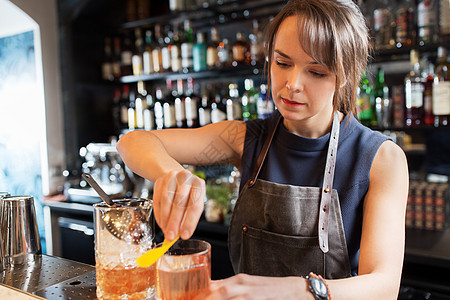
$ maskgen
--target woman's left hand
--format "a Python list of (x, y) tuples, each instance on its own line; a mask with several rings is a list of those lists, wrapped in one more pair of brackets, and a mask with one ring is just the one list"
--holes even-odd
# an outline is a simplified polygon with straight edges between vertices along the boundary
[(205, 299), (209, 300), (216, 299), (259, 299), (309, 299), (313, 300), (314, 298), (308, 290), (305, 279), (300, 277), (270, 277), (256, 276), (244, 274), (239, 274), (226, 279), (216, 281), (212, 281), (208, 290), (195, 299)]

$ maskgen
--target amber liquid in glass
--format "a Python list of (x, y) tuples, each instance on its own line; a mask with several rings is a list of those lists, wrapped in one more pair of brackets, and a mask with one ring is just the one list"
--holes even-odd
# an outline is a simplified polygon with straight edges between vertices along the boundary
[(123, 297), (127, 297), (126, 299), (145, 299), (154, 293), (155, 277), (155, 266), (153, 265), (147, 268), (141, 268), (136, 266), (126, 267), (123, 265), (119, 265), (114, 267), (110, 267), (98, 264), (96, 266), (97, 296), (101, 299), (124, 299)]
[(210, 271), (208, 265), (199, 265), (189, 269), (176, 271), (169, 271), (159, 270), (158, 275), (158, 286), (159, 284), (158, 295), (159, 299), (166, 300), (170, 299), (173, 300), (188, 300), (193, 299), (208, 287), (210, 279)]

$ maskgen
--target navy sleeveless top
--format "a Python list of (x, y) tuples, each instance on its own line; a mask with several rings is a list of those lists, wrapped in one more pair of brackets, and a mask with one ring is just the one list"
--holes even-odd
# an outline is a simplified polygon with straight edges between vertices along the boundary
[[(389, 138), (362, 125), (351, 115), (347, 115), (341, 123), (333, 187), (338, 193), (342, 214), (344, 228), (350, 262), (353, 275), (357, 275), (359, 252), (362, 228), (362, 215), (363, 201), (369, 186), (369, 175), (373, 159), (380, 145)], [(280, 121), (258, 178), (277, 183), (300, 186), (320, 187), (322, 184), (330, 133), (316, 139), (302, 137), (289, 132)], [(241, 188), (250, 179), (258, 155), (267, 136), (269, 128), (273, 128), (280, 112), (276, 111), (266, 119), (251, 120), (246, 122), (246, 130), (245, 141), (241, 164)]]

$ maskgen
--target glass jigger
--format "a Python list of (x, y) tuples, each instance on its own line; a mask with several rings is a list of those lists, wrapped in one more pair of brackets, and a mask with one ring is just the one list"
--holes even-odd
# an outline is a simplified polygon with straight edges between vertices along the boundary
[(157, 282), (157, 299), (166, 300), (188, 300), (193, 299), (207, 289), (211, 280), (211, 246), (208, 242), (192, 239), (190, 240), (179, 240), (156, 262)]
[[(109, 206), (103, 202), (94, 204), (95, 242), (96, 275), (97, 285), (97, 297), (100, 299), (148, 299), (153, 297), (155, 292), (155, 266), (151, 266), (147, 268), (141, 268), (135, 263), (136, 259), (154, 246), (154, 220), (152, 212), (152, 201), (143, 199), (121, 199), (119, 200), (114, 200), (114, 206)], [(119, 235), (111, 231), (111, 224), (108, 216), (123, 215), (123, 214), (132, 216), (127, 222), (127, 226), (121, 225), (121, 234)]]

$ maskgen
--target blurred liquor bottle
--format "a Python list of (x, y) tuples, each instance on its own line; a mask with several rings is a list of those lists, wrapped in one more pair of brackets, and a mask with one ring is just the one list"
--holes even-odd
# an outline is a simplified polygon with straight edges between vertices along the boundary
[(392, 86), (392, 125), (396, 128), (400, 128), (404, 127), (405, 121), (405, 116), (404, 112), (405, 108), (404, 99), (404, 90), (405, 90), (403, 85), (395, 85), (397, 86)]
[(238, 85), (235, 83), (230, 83), (228, 86), (228, 97), (226, 100), (226, 112), (227, 120), (242, 120), (242, 107), (241, 100), (239, 96)]
[(161, 87), (157, 87), (155, 90), (154, 114), (155, 120), (155, 129), (159, 130), (164, 128), (164, 112), (163, 105), (164, 101), (163, 96), (163, 91)]
[(175, 12), (179, 12), (185, 9), (185, 1), (183, 0), (169, 0), (169, 5), (170, 11)]
[(138, 19), (137, 14), (137, 0), (126, 0), (126, 8), (125, 6), (126, 12), (126, 21), (129, 22), (135, 21)]
[(188, 128), (195, 128), (199, 126), (199, 118), (198, 114), (199, 104), (199, 97), (195, 91), (195, 87), (193, 78), (189, 77), (188, 79), (187, 77), (187, 83), (186, 96), (184, 101), (185, 105), (186, 120), (186, 124)]
[(170, 25), (167, 25), (163, 28), (165, 28), (164, 33), (163, 43), (161, 51), (162, 53), (162, 64), (163, 70), (164, 72), (168, 72), (172, 71), (171, 55), (172, 41), (173, 37), (173, 33)]
[(241, 99), (242, 103), (242, 113), (243, 119), (244, 121), (257, 119), (258, 118), (257, 107), (257, 103), (256, 103), (258, 96), (258, 94), (254, 88), (254, 83), (252, 79), (245, 79), (244, 82), (244, 86), (245, 90), (243, 95)]
[(176, 127), (175, 106), (175, 102), (176, 90), (174, 90), (173, 85), (173, 81), (170, 79), (166, 79), (166, 91), (163, 102), (163, 110), (164, 128), (174, 128)]
[(137, 123), (136, 116), (136, 93), (134, 90), (130, 90), (129, 95), (129, 104), (127, 112), (128, 112), (128, 129), (131, 131), (137, 128), (136, 123)]
[(152, 30), (148, 29), (145, 32), (145, 41), (144, 50), (142, 58), (143, 70), (143, 74), (147, 74), (145, 75), (151, 74), (155, 72), (154, 70), (152, 54), (153, 48), (154, 46)]
[(150, 0), (126, 0), (126, 21), (129, 22), (145, 19), (150, 17)]
[(179, 27), (179, 23), (175, 23), (174, 25), (173, 32), (173, 36), (172, 43), (170, 51), (171, 57), (171, 67), (173, 72), (177, 72), (181, 70), (182, 68), (181, 50), (181, 46), (182, 36)]
[(176, 94), (174, 94), (175, 98), (174, 103), (175, 114), (176, 126), (178, 128), (186, 128), (187, 126), (186, 119), (185, 106), (184, 87), (184, 83), (182, 79), (177, 79), (177, 83)]
[(220, 39), (218, 29), (215, 27), (211, 27), (210, 32), (210, 37), (209, 42), (207, 48), (206, 60), (208, 68), (212, 69), (216, 68), (220, 66), (219, 55), (218, 56), (219, 51)]
[(249, 36), (250, 43), (250, 47), (251, 65), (255, 65), (259, 63), (263, 63), (264, 61), (264, 53), (263, 34), (261, 30), (260, 29), (258, 20), (254, 19), (252, 23), (252, 32)]
[(433, 102), (432, 104), (433, 94), (433, 84), (435, 80), (434, 66), (429, 57), (428, 56), (424, 58), (424, 67), (422, 73), (423, 80), (424, 86), (424, 94), (423, 98), (424, 104), (424, 114), (423, 123), (426, 125), (433, 125), (434, 121), (433, 108), (432, 110)]
[(145, 102), (143, 106), (143, 117), (144, 129), (148, 131), (151, 130), (156, 129), (155, 121), (154, 108), (154, 101), (153, 97), (149, 91), (147, 89), (146, 93), (147, 91), (145, 98)]
[(249, 41), (245, 38), (245, 36), (243, 32), (237, 32), (236, 35), (236, 39), (232, 47), (232, 51), (233, 59), (232, 65), (235, 67), (239, 65), (251, 64), (250, 63), (251, 59), (250, 50), (250, 45)]
[(121, 92), (120, 88), (116, 87), (114, 90), (113, 99), (112, 114), (115, 134), (119, 134), (122, 128), (121, 123), (121, 118), (120, 114), (121, 106), (120, 108), (121, 102), (120, 104), (121, 98)]
[(194, 38), (190, 20), (185, 20), (184, 23), (183, 41), (181, 45), (182, 68), (186, 70), (192, 70), (193, 66), (193, 50)]
[(423, 81), (420, 70), (419, 55), (418, 50), (410, 50), (410, 71), (405, 77), (405, 87), (406, 127), (422, 125), (424, 112), (423, 100), (424, 86)]
[(150, 17), (151, 1), (149, 0), (135, 0), (137, 1), (136, 5), (136, 9), (137, 19), (140, 20), (145, 19)]
[(420, 45), (435, 43), (438, 39), (438, 4), (439, 6), (438, 0), (420, 0), (420, 1), (417, 7), (417, 17), (418, 37)]
[(162, 59), (162, 54), (163, 42), (164, 44), (163, 38), (161, 34), (161, 26), (157, 23), (154, 28), (155, 34), (155, 46), (152, 51), (152, 55), (154, 72), (157, 73), (161, 73), (165, 70), (163, 70)]
[(374, 84), (372, 89), (371, 98), (372, 113), (371, 122), (370, 122), (372, 126), (378, 126), (382, 128), (388, 127), (389, 125), (389, 89), (385, 82), (384, 77), (384, 71), (379, 67), (376, 72)]
[(211, 123), (215, 123), (226, 120), (227, 119), (226, 110), (226, 103), (224, 103), (221, 96), (220, 91), (221, 90), (216, 87), (215, 86), (212, 99), (211, 106)]
[(356, 103), (357, 109), (357, 115), (359, 120), (362, 124), (370, 127), (373, 113), (372, 107), (370, 102), (371, 88), (370, 83), (367, 76), (367, 71), (365, 70), (362, 75), (358, 89), (357, 104)]
[(199, 126), (204, 126), (211, 123), (211, 110), (212, 110), (211, 106), (211, 102), (208, 91), (212, 90), (207, 86), (210, 85), (210, 84), (207, 85), (203, 85), (201, 91), (201, 100), (198, 111), (199, 121)]
[(105, 80), (113, 81), (114, 80), (113, 67), (113, 59), (112, 55), (111, 38), (109, 37), (105, 37), (104, 40), (104, 54), (103, 61), (101, 67), (102, 79)]
[(395, 22), (393, 14), (393, 7), (391, 7), (391, 1), (387, 0), (381, 0), (376, 2), (376, 7), (373, 13), (374, 27), (375, 47), (378, 49), (382, 49), (386, 48), (393, 47), (395, 43), (395, 38), (394, 34)]
[(264, 119), (271, 115), (274, 111), (274, 105), (273, 100), (269, 96), (267, 86), (266, 84), (261, 84), (259, 90), (259, 95), (257, 101), (257, 110), (258, 118), (263, 119)]
[(450, 63), (447, 56), (447, 50), (443, 47), (438, 47), (438, 57), (436, 63), (436, 77), (433, 86), (433, 101), (432, 99), (433, 107), (433, 113), (435, 116), (434, 126), (449, 126), (450, 116)]
[(219, 44), (218, 51), (219, 63), (221, 67), (229, 67), (232, 65), (233, 59), (233, 54), (231, 46), (229, 40), (225, 37)]
[(119, 102), (120, 110), (120, 129), (124, 129), (128, 128), (128, 118), (129, 98), (130, 93), (129, 89), (129, 85), (125, 83), (122, 88), (122, 92), (121, 97)]
[(135, 102), (135, 107), (136, 121), (135, 128), (140, 129), (144, 129), (144, 111), (147, 107), (147, 91), (145, 87), (145, 83), (142, 81), (138, 81), (137, 84), (137, 92)]
[(446, 0), (440, 0), (439, 15), (439, 33), (440, 39), (442, 39), (446, 41), (450, 41), (450, 1)]
[(132, 65), (133, 75), (137, 76), (143, 74), (143, 61), (144, 45), (144, 41), (141, 28), (136, 28), (134, 31), (134, 41), (135, 45), (134, 50), (132, 57)]
[(121, 58), (121, 76), (126, 76), (131, 75), (133, 74), (132, 61), (133, 52), (132, 45), (132, 40), (129, 31), (123, 33), (122, 37)]
[(396, 22), (396, 39), (397, 47), (400, 47), (406, 45), (408, 46), (416, 44), (416, 38), (417, 34), (416, 27), (416, 5), (414, 0), (401, 0), (397, 5), (397, 9), (395, 14)]
[(193, 69), (195, 72), (202, 71), (207, 69), (207, 46), (205, 42), (204, 35), (202, 32), (198, 32), (197, 35), (197, 40), (193, 48)]
[(121, 75), (121, 41), (119, 36), (115, 36), (113, 39), (113, 55), (112, 70), (114, 78), (114, 79), (118, 79)]

